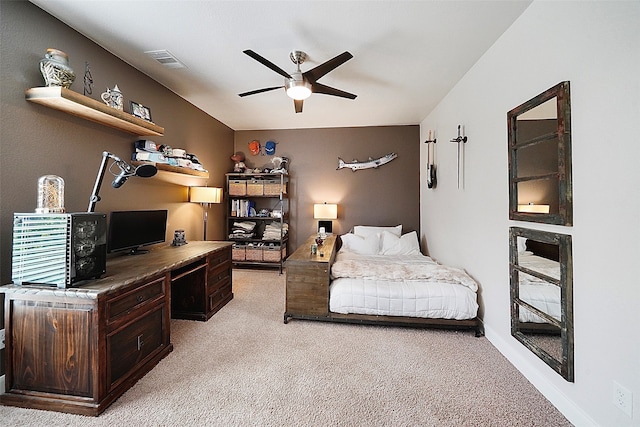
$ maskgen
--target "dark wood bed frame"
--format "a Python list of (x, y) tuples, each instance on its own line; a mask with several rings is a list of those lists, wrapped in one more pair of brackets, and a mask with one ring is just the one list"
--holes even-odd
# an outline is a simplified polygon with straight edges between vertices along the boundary
[(335, 259), (336, 254), (341, 245), (339, 237), (335, 236), (329, 236), (315, 255), (311, 253), (311, 247), (316, 236), (312, 236), (285, 261), (286, 275), (286, 307), (284, 315), (284, 324), (288, 323), (289, 319), (296, 319), (373, 325), (452, 329), (463, 330), (474, 330), (476, 338), (484, 335), (482, 324), (479, 318), (460, 320), (408, 317), (402, 316), (387, 316), (333, 313), (329, 311), (329, 303), (330, 269)]

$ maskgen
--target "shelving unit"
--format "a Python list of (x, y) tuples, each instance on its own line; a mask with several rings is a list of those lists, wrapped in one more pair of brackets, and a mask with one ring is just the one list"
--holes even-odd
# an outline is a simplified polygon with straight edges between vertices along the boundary
[[(234, 242), (233, 255), (232, 260), (235, 265), (277, 267), (281, 274), (287, 253), (289, 214), (289, 207), (287, 189), (290, 175), (278, 173), (226, 173), (227, 234), (230, 241)], [(243, 223), (255, 223), (254, 229), (247, 236), (234, 232), (236, 225)], [(275, 236), (266, 236), (278, 238), (264, 238), (265, 230), (269, 225), (280, 233)]]
[(52, 108), (95, 122), (139, 136), (164, 136), (164, 128), (155, 124), (136, 117), (128, 113), (112, 108), (101, 102), (62, 87), (37, 87), (26, 90), (25, 95), (28, 101), (43, 105)]

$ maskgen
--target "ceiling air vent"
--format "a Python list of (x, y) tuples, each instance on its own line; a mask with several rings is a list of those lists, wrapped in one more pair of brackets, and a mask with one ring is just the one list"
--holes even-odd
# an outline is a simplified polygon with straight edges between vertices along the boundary
[(169, 52), (166, 50), (156, 50), (152, 51), (148, 51), (144, 52), (144, 53), (164, 66), (168, 68), (185, 68), (185, 65), (182, 63)]

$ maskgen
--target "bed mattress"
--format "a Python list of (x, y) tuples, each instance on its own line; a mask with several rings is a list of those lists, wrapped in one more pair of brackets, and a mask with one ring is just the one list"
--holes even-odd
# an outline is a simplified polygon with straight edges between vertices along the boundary
[[(561, 321), (561, 314), (560, 291), (559, 287), (551, 284), (520, 284), (520, 299), (530, 304), (534, 307), (550, 315), (556, 319)], [(521, 306), (519, 316), (521, 322), (542, 323), (547, 323), (547, 321)]]
[(333, 313), (398, 316), (441, 319), (468, 320), (477, 317), (477, 283), (462, 270), (440, 265), (427, 256), (418, 255), (406, 256), (370, 256), (339, 253), (332, 269), (332, 282), (330, 286), (329, 310)]
[[(550, 315), (556, 319), (561, 321), (561, 310), (560, 287), (554, 284), (524, 273), (520, 273), (519, 294), (520, 299), (528, 303), (534, 307)], [(523, 252), (518, 254), (519, 260), (519, 264), (532, 270), (537, 271), (555, 279), (560, 279), (560, 268), (559, 263), (533, 254), (529, 252)], [(547, 323), (545, 320), (523, 307), (520, 307), (520, 312), (519, 317), (521, 322), (542, 323)]]
[(368, 278), (340, 278), (334, 280), (330, 287), (330, 296), (329, 307), (331, 312), (346, 314), (352, 313), (357, 314), (399, 316), (464, 320), (476, 318), (478, 307), (476, 293), (462, 285), (447, 283), (434, 283), (415, 280), (398, 280), (394, 281)]

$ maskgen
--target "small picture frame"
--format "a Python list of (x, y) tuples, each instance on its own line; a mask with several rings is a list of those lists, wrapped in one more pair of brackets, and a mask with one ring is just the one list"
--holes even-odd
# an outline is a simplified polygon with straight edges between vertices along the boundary
[(131, 114), (134, 116), (150, 122), (151, 122), (151, 113), (149, 108), (143, 105), (133, 101), (130, 101), (130, 106)]

